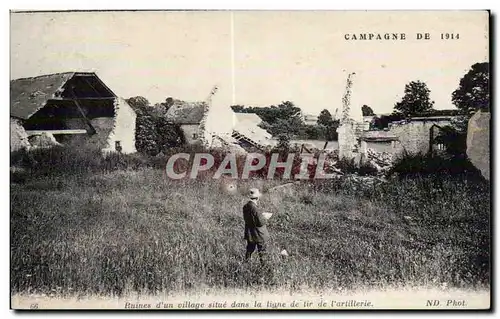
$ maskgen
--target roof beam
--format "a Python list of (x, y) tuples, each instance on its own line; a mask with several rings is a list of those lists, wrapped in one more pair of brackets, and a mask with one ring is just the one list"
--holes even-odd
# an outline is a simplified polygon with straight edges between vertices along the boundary
[(116, 98), (114, 97), (100, 97), (82, 98), (76, 98), (78, 97), (70, 98), (62, 98), (54, 97), (56, 98), (51, 98), (51, 100), (64, 101), (84, 100), (113, 100)]
[(48, 133), (54, 135), (66, 134), (70, 135), (77, 134), (88, 134), (87, 130), (81, 129), (69, 129), (67, 130), (26, 130), (27, 135), (30, 136), (36, 135), (40, 135), (44, 133)]
[(95, 92), (98, 96), (102, 96), (101, 92), (100, 92), (86, 79), (89, 77), (82, 76), (84, 77), (79, 77), (82, 78), (85, 82), (85, 83), (89, 85)]
[(70, 94), (76, 99), (73, 99), (73, 101), (80, 112), (83, 118), (88, 126), (90, 130), (91, 131), (87, 133), (90, 135), (92, 135), (96, 133), (96, 131), (94, 127), (92, 125), (90, 121), (86, 116), (78, 101), (75, 97), (75, 95), (72, 87), (69, 88)]

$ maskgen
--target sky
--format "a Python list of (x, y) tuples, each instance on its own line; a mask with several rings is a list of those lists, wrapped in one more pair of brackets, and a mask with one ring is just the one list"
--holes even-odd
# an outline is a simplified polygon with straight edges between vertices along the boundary
[[(205, 100), (215, 84), (219, 88), (213, 99), (214, 107), (225, 108), (232, 104), (259, 106), (276, 105), (283, 101), (292, 101), (306, 113), (316, 115), (323, 109), (341, 113), (342, 98), (348, 73), (355, 72), (352, 89), (351, 106), (353, 117), (359, 118), (362, 104), (367, 104), (378, 114), (392, 112), (394, 105), (404, 95), (404, 85), (413, 80), (424, 81), (428, 86), (437, 109), (452, 109), (451, 94), (458, 86), (460, 79), (474, 63), (488, 61), (488, 14), (481, 11), (432, 11), (428, 12), (408, 11), (235, 11), (206, 11), (171, 12), (93, 12), (11, 13), (11, 79), (68, 71), (94, 71), (116, 94), (125, 98), (138, 95), (146, 97), (151, 103), (159, 102), (170, 96), (188, 101)], [(407, 40), (346, 40), (344, 36), (362, 33), (405, 33)], [(458, 40), (440, 40), (440, 33), (460, 34)], [(431, 40), (415, 40), (416, 33), (431, 33)]]

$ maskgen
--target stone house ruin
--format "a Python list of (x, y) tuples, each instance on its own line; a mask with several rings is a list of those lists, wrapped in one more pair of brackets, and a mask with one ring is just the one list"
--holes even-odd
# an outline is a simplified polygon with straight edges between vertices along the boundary
[(183, 133), (185, 142), (189, 144), (194, 144), (200, 141), (202, 132), (200, 132), (200, 125), (205, 114), (206, 104), (203, 102), (189, 102), (177, 100), (174, 100), (173, 104), (169, 108), (165, 116), (168, 122), (179, 125)]
[(317, 125), (318, 120), (318, 116), (317, 115), (309, 114), (304, 114), (302, 117), (302, 119), (306, 125)]
[(224, 147), (233, 149), (237, 151), (244, 151), (244, 149), (252, 147), (262, 149), (266, 147), (272, 143), (272, 136), (266, 131), (258, 126), (263, 121), (256, 114), (244, 113), (235, 113), (231, 108), (211, 108), (207, 102), (190, 102), (175, 100), (172, 106), (170, 107), (165, 116), (168, 122), (179, 125), (183, 133), (185, 140), (188, 144), (200, 144), (206, 141), (208, 147)]
[[(395, 154), (405, 151), (409, 153), (426, 153), (432, 150), (435, 151), (444, 150), (444, 145), (440, 143), (438, 138), (442, 128), (451, 124), (455, 116), (427, 116), (425, 117), (414, 117), (403, 120), (390, 123), (388, 128), (384, 130), (366, 130), (366, 125), (360, 135), (356, 134), (356, 129), (353, 128), (355, 142), (350, 142), (354, 144), (359, 143), (359, 149), (361, 153), (365, 153), (369, 148), (379, 152), (383, 152)], [(343, 134), (343, 130), (339, 130), (339, 134)]]
[(136, 114), (124, 99), (117, 97), (99, 78), (95, 73), (85, 72), (67, 72), (13, 80), (10, 84), (11, 147), (11, 151), (40, 146), (38, 142), (42, 138), (45, 142), (45, 146), (49, 140), (54, 144), (72, 145), (76, 147), (86, 145), (99, 147), (103, 152), (116, 151), (126, 153), (136, 152), (135, 145), (135, 136)]
[[(398, 153), (404, 150), (410, 153), (426, 153), (430, 151), (432, 143), (434, 143), (434, 137), (436, 137), (438, 133), (436, 128), (443, 127), (451, 124), (454, 117), (452, 116), (429, 116), (425, 117), (413, 117), (405, 120), (389, 123), (389, 132), (398, 138), (397, 142), (393, 144), (394, 148), (394, 153)], [(436, 145), (437, 149), (443, 148), (445, 146), (440, 145)]]
[(393, 153), (396, 147), (396, 144), (400, 139), (393, 133), (389, 131), (365, 131), (360, 138), (360, 152), (366, 153), (369, 148), (373, 149), (378, 152), (382, 152)]

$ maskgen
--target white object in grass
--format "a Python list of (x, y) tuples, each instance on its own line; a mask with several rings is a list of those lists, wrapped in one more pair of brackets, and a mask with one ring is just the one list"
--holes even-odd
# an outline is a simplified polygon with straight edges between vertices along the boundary
[(285, 249), (281, 251), (280, 254), (283, 256), (288, 256), (288, 253)]
[(265, 212), (261, 214), (263, 215), (265, 219), (267, 219), (272, 218), (270, 217), (274, 214), (271, 213)]

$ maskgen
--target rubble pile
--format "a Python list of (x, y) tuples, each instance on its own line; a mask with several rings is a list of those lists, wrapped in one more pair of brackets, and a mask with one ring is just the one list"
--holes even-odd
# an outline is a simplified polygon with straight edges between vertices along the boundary
[(42, 134), (30, 137), (29, 141), (33, 149), (34, 148), (48, 148), (54, 146), (61, 146), (61, 145), (55, 138), (51, 133), (43, 132)]
[(376, 176), (364, 176), (354, 175), (355, 174), (346, 176), (345, 181), (355, 187), (357, 186), (360, 188), (372, 187), (378, 184), (383, 183), (387, 181), (385, 178)]
[(366, 156), (367, 162), (371, 165), (376, 168), (379, 173), (384, 173), (388, 171), (392, 166), (393, 162), (393, 158), (392, 154), (385, 152), (378, 152), (370, 148), (368, 148), (366, 152)]
[(334, 174), (338, 176), (340, 176), (344, 175), (344, 172), (336, 165), (338, 165), (338, 161), (334, 159), (328, 159), (328, 157), (325, 161), (325, 170), (330, 174)]

